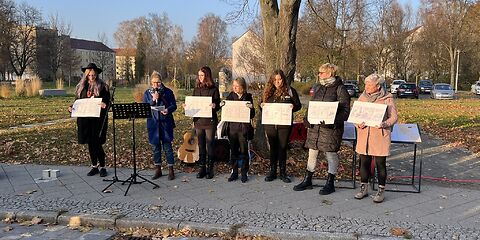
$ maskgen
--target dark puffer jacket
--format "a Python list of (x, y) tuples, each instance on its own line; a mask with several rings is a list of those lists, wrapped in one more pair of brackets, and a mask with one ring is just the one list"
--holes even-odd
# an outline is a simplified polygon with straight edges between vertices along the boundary
[(194, 123), (194, 127), (197, 129), (207, 129), (216, 128), (218, 121), (217, 111), (220, 110), (220, 97), (218, 88), (214, 86), (210, 87), (212, 88), (194, 88), (193, 95), (194, 96), (207, 96), (212, 97), (212, 103), (214, 103), (216, 107), (212, 109), (212, 118), (199, 118), (197, 117), (193, 118)]
[[(252, 140), (253, 138), (253, 134), (254, 130), (252, 125), (249, 121), (249, 123), (229, 122), (228, 124), (228, 128), (230, 133), (242, 133), (247, 139), (248, 140)], [(251, 93), (244, 93), (240, 99), (236, 93), (232, 91), (227, 97), (226, 100), (235, 101), (248, 101), (253, 104), (253, 98)], [(253, 119), (255, 116), (255, 109), (251, 107), (250, 112), (250, 119)]]
[[(334, 83), (328, 87), (318, 84), (314, 86), (314, 94), (311, 100), (314, 101), (333, 102), (338, 101), (339, 103), (335, 119), (334, 124), (320, 125), (312, 125), (308, 128), (307, 137), (305, 144), (306, 148), (318, 150), (325, 152), (337, 152), (340, 148), (344, 127), (344, 123), (348, 118), (350, 110), (350, 97), (340, 78), (337, 76)], [(307, 111), (305, 118), (305, 122), (308, 115)], [(307, 121), (307, 126), (310, 125)]]

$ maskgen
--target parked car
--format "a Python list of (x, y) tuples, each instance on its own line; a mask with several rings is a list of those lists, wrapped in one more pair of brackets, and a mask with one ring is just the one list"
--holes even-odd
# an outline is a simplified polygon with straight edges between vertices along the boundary
[(346, 84), (352, 84), (358, 86), (358, 84), (357, 80), (344, 80), (343, 83)]
[(436, 99), (453, 99), (455, 98), (455, 94), (454, 91), (450, 85), (445, 83), (436, 83), (438, 84), (434, 84), (431, 93), (431, 98)]
[(419, 83), (419, 87), (418, 85), (420, 93), (430, 93), (432, 89), (433, 85), (433, 81), (431, 80), (420, 80)]
[(345, 83), (344, 85), (346, 88), (351, 98), (352, 97), (358, 97), (359, 93), (359, 89), (357, 85), (353, 84), (347, 84)]
[(405, 98), (409, 97), (417, 99), (419, 98), (419, 92), (417, 87), (415, 83), (402, 83), (397, 89), (397, 93), (396, 91), (397, 98)]
[(480, 81), (477, 81), (476, 83), (471, 86), (471, 91), (475, 94), (480, 95)]
[(406, 82), (405, 80), (394, 80), (391, 85), (390, 87), (390, 91), (393, 95), (394, 94), (397, 92), (397, 88), (403, 83), (407, 83)]

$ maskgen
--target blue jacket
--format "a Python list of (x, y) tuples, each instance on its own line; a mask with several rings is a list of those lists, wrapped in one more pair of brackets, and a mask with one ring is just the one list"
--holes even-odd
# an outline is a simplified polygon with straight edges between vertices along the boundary
[(143, 101), (150, 104), (152, 106), (165, 106), (165, 108), (169, 110), (167, 115), (162, 114), (158, 111), (152, 111), (152, 118), (147, 118), (147, 126), (149, 142), (152, 144), (159, 144), (159, 135), (163, 142), (169, 142), (173, 141), (173, 129), (175, 128), (175, 124), (173, 116), (173, 112), (177, 109), (176, 100), (172, 90), (166, 87), (162, 83), (160, 89), (160, 97), (158, 102), (153, 101), (152, 95), (153, 89), (151, 88), (147, 89), (144, 94)]

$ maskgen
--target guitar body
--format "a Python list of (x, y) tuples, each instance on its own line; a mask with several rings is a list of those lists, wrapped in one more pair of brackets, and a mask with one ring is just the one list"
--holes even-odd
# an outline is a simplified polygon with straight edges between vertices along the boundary
[(178, 150), (178, 158), (182, 161), (186, 163), (194, 163), (199, 160), (199, 154), (198, 139), (195, 135), (195, 130), (191, 130), (193, 131), (187, 132), (185, 133), (183, 137), (184, 140), (183, 143)]

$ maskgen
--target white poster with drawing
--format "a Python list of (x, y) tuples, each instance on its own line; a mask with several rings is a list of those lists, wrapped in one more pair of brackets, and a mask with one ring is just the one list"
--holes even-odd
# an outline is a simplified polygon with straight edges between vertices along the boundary
[(72, 107), (72, 111), (71, 116), (72, 118), (79, 117), (100, 117), (101, 107), (102, 98), (85, 98), (83, 99), (77, 99), (74, 103)]
[(185, 102), (185, 116), (191, 117), (212, 118), (212, 106), (211, 108), (212, 101), (212, 97), (187, 96), (186, 95)]
[(372, 127), (379, 126), (383, 120), (387, 108), (387, 104), (381, 104), (365, 102), (355, 101), (351, 110), (349, 117), (347, 121), (353, 123), (360, 124), (364, 122), (366, 126), (370, 126)]
[(246, 105), (251, 102), (248, 101), (231, 101), (225, 100), (225, 104), (222, 108), (221, 116), (221, 120), (227, 122), (232, 122), (249, 123), (250, 121), (250, 108)]
[(292, 105), (287, 103), (265, 103), (262, 109), (262, 124), (271, 125), (291, 125), (292, 123)]
[(309, 123), (312, 124), (321, 124), (319, 123), (324, 120), (325, 124), (333, 124), (334, 122), (339, 102), (330, 102), (314, 101), (310, 101), (309, 103), (308, 110), (308, 114), (307, 118)]
[(392, 131), (391, 138), (392, 142), (401, 142), (414, 143), (418, 143), (422, 142), (418, 126), (417, 124), (395, 124)]

